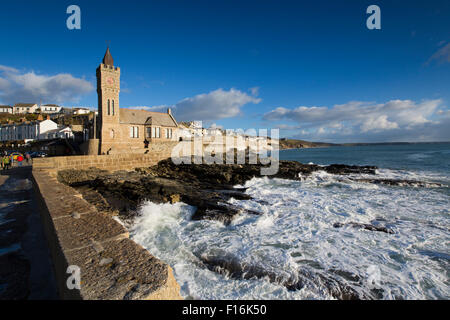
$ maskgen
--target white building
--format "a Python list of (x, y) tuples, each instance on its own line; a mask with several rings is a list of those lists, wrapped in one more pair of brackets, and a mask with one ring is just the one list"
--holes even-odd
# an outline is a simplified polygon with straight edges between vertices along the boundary
[(73, 110), (73, 114), (76, 115), (88, 114), (92, 111), (88, 108), (81, 107), (77, 108), (74, 108)]
[(52, 104), (48, 104), (46, 105), (41, 105), (40, 108), (41, 113), (46, 114), (53, 114), (61, 112), (62, 109), (63, 108), (57, 105)]
[(40, 140), (44, 140), (55, 139), (59, 138), (62, 139), (73, 139), (74, 135), (71, 128), (69, 127), (65, 127), (63, 128), (59, 128), (51, 130), (45, 132), (41, 135)]
[(205, 130), (207, 130), (202, 127), (202, 121), (189, 121), (191, 122), (183, 123), (179, 123), (178, 136), (185, 140), (189, 140), (194, 138), (195, 137), (200, 137), (204, 135), (205, 134)]
[(13, 112), (14, 114), (29, 113), (35, 113), (36, 111), (39, 107), (37, 104), (29, 103), (16, 103), (13, 108)]
[(0, 125), (0, 141), (6, 141), (27, 140), (25, 139), (36, 140), (47, 139), (46, 132), (53, 130), (58, 129), (58, 124), (50, 120), (46, 120), (42, 121), (26, 121), (19, 123), (12, 123)]
[(203, 131), (203, 135), (210, 136), (224, 135), (225, 134), (222, 129), (215, 127), (211, 127), (207, 129), (204, 129)]
[(0, 105), (0, 113), (8, 113), (12, 114), (13, 112), (13, 108), (11, 106), (5, 105)]
[(73, 113), (73, 112), (72, 108), (65, 107), (61, 107), (60, 114), (68, 115), (72, 115)]

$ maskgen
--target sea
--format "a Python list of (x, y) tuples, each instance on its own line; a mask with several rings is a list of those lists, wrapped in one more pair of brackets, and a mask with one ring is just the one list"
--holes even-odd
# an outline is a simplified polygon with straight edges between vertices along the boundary
[[(375, 178), (367, 175), (339, 176), (320, 171), (296, 181), (266, 177), (253, 179), (245, 183), (246, 191), (254, 200), (229, 200), (232, 204), (259, 212), (263, 215), (241, 214), (229, 226), (217, 221), (192, 221), (190, 217), (196, 209), (183, 203), (167, 204), (144, 203), (138, 211), (138, 215), (129, 227), (131, 238), (172, 267), (184, 299), (337, 299), (327, 288), (327, 279), (331, 278), (369, 297), (379, 299), (450, 299), (450, 143), (416, 144), (349, 146), (284, 150), (280, 151), (280, 159), (322, 165), (337, 164), (378, 166), (376, 179), (417, 180), (427, 183), (420, 186), (401, 185), (395, 186), (355, 181), (354, 178)], [(227, 259), (234, 265), (243, 266), (242, 270), (259, 270), (278, 277), (250, 276), (237, 277), (223, 270), (206, 268), (200, 257)], [(312, 280), (294, 290), (285, 285), (287, 279), (295, 279), (306, 270)], [(391, 234), (357, 227), (359, 223), (383, 226), (391, 230)]]

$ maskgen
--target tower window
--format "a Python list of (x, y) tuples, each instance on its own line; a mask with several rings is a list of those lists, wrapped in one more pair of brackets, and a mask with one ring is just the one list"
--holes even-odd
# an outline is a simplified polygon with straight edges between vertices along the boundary
[(110, 115), (110, 100), (108, 99), (107, 114)]
[(114, 115), (115, 114), (114, 101), (113, 99), (112, 101), (112, 115)]

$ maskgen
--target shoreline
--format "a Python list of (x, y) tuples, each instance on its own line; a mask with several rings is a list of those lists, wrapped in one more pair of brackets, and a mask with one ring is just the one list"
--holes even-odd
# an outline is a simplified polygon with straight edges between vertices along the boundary
[[(227, 226), (239, 215), (262, 216), (261, 212), (236, 207), (229, 202), (231, 198), (238, 200), (253, 200), (253, 197), (245, 193), (246, 188), (236, 188), (235, 185), (242, 185), (254, 176), (258, 177), (259, 167), (255, 165), (212, 165), (196, 164), (175, 166), (167, 159), (153, 166), (144, 168), (138, 168), (134, 171), (124, 171), (108, 172), (96, 169), (84, 170), (66, 170), (58, 172), (58, 180), (75, 188), (83, 198), (107, 214), (118, 215), (121, 220), (130, 223), (136, 218), (136, 211), (146, 200), (154, 204), (161, 204), (182, 202), (197, 209), (192, 216), (191, 220), (216, 220)], [(307, 165), (292, 161), (281, 161), (281, 173), (276, 178), (302, 181), (304, 177), (316, 171), (324, 171), (350, 181), (366, 184), (380, 184), (390, 186), (403, 186), (426, 187), (425, 182), (376, 178), (375, 167), (365, 166), (366, 167), (339, 165), (323, 166)], [(332, 297), (339, 299), (371, 299), (375, 297), (369, 292), (357, 292), (336, 278), (331, 271), (323, 274), (317, 274), (309, 270), (300, 269), (299, 278), (300, 282), (289, 279), (281, 283), (289, 290), (300, 290), (307, 279), (320, 286), (326, 284), (324, 288)], [(253, 265), (243, 266), (237, 262), (227, 258), (207, 257), (194, 253), (205, 268), (213, 272), (225, 273), (232, 279), (242, 279), (242, 275), (259, 279), (278, 279), (277, 274)], [(365, 223), (350, 220), (344, 223), (335, 223), (329, 226), (336, 230), (361, 230), (388, 236), (396, 232), (384, 223)], [(356, 178), (349, 175), (355, 173), (363, 173), (374, 178)], [(304, 172), (303, 176), (298, 176), (296, 172)]]

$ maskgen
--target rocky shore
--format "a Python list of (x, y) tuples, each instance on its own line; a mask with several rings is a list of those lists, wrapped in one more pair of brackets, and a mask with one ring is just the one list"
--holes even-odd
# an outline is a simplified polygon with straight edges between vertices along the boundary
[[(253, 198), (245, 192), (245, 187), (236, 187), (255, 177), (261, 177), (260, 170), (263, 165), (257, 164), (228, 165), (224, 164), (185, 164), (175, 165), (170, 159), (159, 162), (156, 166), (137, 169), (131, 172), (123, 171), (109, 172), (93, 168), (86, 170), (63, 170), (58, 173), (58, 180), (77, 189), (87, 201), (95, 205), (98, 210), (110, 215), (119, 215), (123, 221), (132, 221), (140, 204), (147, 200), (156, 203), (173, 203), (181, 201), (197, 208), (191, 219), (198, 220), (202, 219), (222, 221), (226, 226), (238, 215), (244, 213), (260, 216), (260, 212), (244, 209), (230, 204), (229, 199), (249, 200)], [(355, 290), (353, 286), (345, 284), (349, 282), (361, 288), (361, 279), (356, 275), (350, 274), (344, 270), (326, 270), (318, 272), (312, 268), (302, 268), (297, 275), (287, 279), (281, 279), (270, 271), (262, 269), (258, 266), (244, 265), (226, 257), (209, 257), (199, 253), (194, 253), (205, 267), (216, 272), (226, 274), (232, 278), (263, 278), (282, 284), (289, 290), (298, 290), (309, 286), (313, 283), (320, 286), (332, 296), (338, 299), (367, 299), (379, 297), (380, 292), (369, 290)], [(323, 171), (341, 178), (366, 183), (384, 184), (392, 186), (424, 187), (425, 183), (418, 181), (382, 179), (377, 178), (375, 166), (353, 166), (338, 164), (323, 166), (311, 164), (303, 164), (293, 161), (279, 161), (279, 171), (269, 178), (279, 178), (297, 180), (307, 179), (314, 172)], [(375, 221), (369, 224), (350, 222), (345, 224), (337, 223), (331, 227), (358, 229), (373, 232), (382, 232), (388, 236), (395, 232), (381, 222)], [(358, 177), (361, 173), (365, 177)]]
[[(241, 213), (260, 214), (259, 212), (242, 209), (228, 203), (229, 198), (248, 200), (252, 198), (245, 193), (245, 188), (235, 188), (236, 185), (242, 185), (254, 177), (261, 177), (260, 173), (262, 165), (258, 164), (229, 165), (225, 164), (184, 164), (176, 165), (170, 160), (162, 160), (157, 165), (147, 168), (138, 168), (134, 172), (120, 171), (112, 173), (93, 168), (86, 170), (63, 170), (58, 173), (59, 181), (76, 188), (88, 202), (92, 203), (101, 211), (120, 216), (125, 219), (132, 218), (135, 211), (143, 201), (147, 200), (157, 203), (169, 202), (173, 203), (181, 201), (198, 208), (191, 219), (197, 220), (201, 219), (218, 220), (228, 225), (235, 216)], [(280, 161), (279, 171), (271, 178), (278, 178), (300, 180), (314, 172), (321, 170), (331, 174), (345, 175), (359, 173), (374, 175), (377, 167), (369, 166), (350, 166), (336, 164), (324, 167), (316, 165), (304, 164), (293, 161)]]
[[(161, 161), (156, 165), (148, 168), (137, 168), (134, 172), (124, 171), (109, 172), (94, 168), (86, 170), (75, 170), (71, 169), (58, 172), (58, 180), (77, 189), (87, 201), (95, 205), (101, 211), (115, 215), (119, 215), (124, 219), (132, 218), (140, 204), (147, 200), (156, 203), (173, 203), (181, 201), (197, 208), (191, 219), (197, 220), (202, 219), (217, 220), (229, 225), (235, 216), (241, 213), (260, 214), (259, 212), (242, 209), (228, 203), (229, 199), (248, 200), (252, 198), (245, 192), (245, 188), (236, 188), (235, 185), (244, 185), (246, 181), (256, 177), (261, 177), (261, 164), (184, 164), (176, 165), (169, 159)], [(268, 177), (295, 180), (305, 179), (314, 172), (321, 171), (358, 182), (402, 186), (406, 185), (418, 187), (427, 186), (426, 182), (376, 178), (376, 166), (352, 166), (340, 164), (334, 164), (327, 166), (321, 166), (313, 164), (304, 164), (293, 161), (280, 161), (278, 173)], [(377, 230), (368, 226), (359, 226), (368, 230)], [(365, 178), (358, 178), (358, 174), (364, 174)]]

